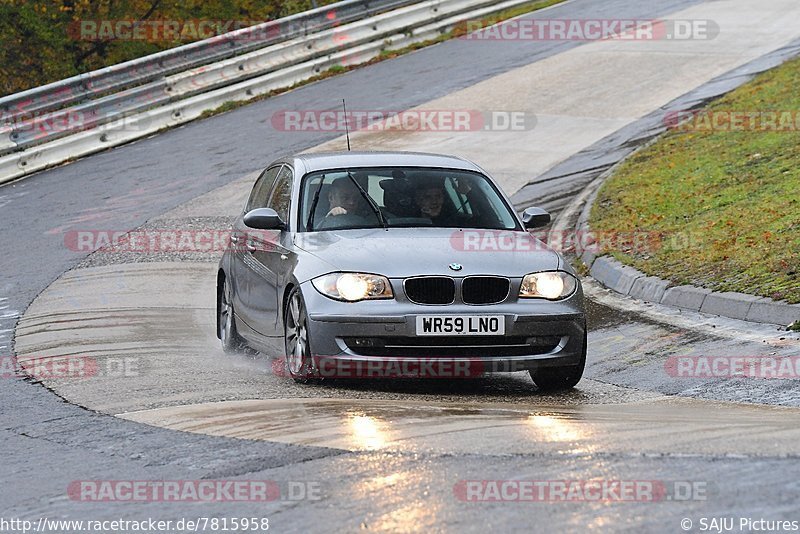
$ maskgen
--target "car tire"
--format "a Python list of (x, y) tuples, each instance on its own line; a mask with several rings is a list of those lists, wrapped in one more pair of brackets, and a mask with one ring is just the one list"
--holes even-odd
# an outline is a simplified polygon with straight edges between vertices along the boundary
[(314, 378), (314, 374), (311, 357), (309, 333), (307, 326), (308, 318), (303, 297), (299, 287), (294, 287), (289, 295), (284, 316), (285, 364), (286, 372), (297, 382), (304, 383), (308, 382)]
[(585, 367), (587, 351), (587, 344), (588, 338), (585, 328), (584, 333), (582, 353), (579, 363), (575, 365), (556, 367), (543, 367), (529, 372), (533, 381), (539, 390), (551, 392), (567, 390), (573, 388), (581, 380)]
[(217, 335), (221, 342), (223, 350), (226, 354), (231, 354), (241, 352), (246, 348), (246, 342), (238, 333), (236, 326), (231, 291), (226, 277), (223, 277), (220, 285), (218, 289), (218, 300), (217, 305), (218, 321), (217, 319), (218, 330)]

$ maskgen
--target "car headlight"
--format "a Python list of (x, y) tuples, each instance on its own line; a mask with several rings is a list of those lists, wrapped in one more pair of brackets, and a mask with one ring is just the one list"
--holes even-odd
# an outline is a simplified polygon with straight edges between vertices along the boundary
[(332, 273), (312, 279), (312, 283), (317, 290), (324, 295), (337, 300), (352, 302), (368, 299), (381, 299), (394, 298), (388, 278), (380, 275), (360, 273)]
[(528, 274), (523, 278), (519, 294), (519, 298), (544, 298), (550, 300), (559, 300), (568, 297), (576, 290), (577, 284), (577, 279), (569, 273), (561, 271), (550, 271)]

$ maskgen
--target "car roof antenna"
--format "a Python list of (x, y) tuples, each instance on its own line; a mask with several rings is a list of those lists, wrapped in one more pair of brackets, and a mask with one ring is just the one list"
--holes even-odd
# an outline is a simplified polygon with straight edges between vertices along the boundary
[(344, 114), (344, 123), (346, 131), (347, 147), (347, 151), (351, 151), (350, 139), (349, 134), (348, 120), (346, 108), (346, 103), (344, 98), (342, 99)]

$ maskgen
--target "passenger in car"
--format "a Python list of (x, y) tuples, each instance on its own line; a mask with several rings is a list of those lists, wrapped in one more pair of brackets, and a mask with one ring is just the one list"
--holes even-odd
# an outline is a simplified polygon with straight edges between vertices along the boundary
[(435, 184), (427, 184), (415, 191), (415, 201), (419, 209), (421, 216), (433, 220), (440, 218), (442, 214), (442, 210), (444, 203), (444, 190), (443, 186)]
[(467, 214), (461, 212), (452, 205), (452, 202), (446, 203), (447, 197), (444, 185), (441, 181), (428, 180), (420, 185), (415, 192), (415, 202), (419, 210), (419, 216), (430, 219), (434, 226), (459, 226), (470, 218)]

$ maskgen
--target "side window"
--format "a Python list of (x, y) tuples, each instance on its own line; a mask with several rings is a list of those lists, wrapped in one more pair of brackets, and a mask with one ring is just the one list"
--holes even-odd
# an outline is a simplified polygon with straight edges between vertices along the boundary
[(291, 197), (293, 178), (293, 173), (290, 167), (284, 166), (279, 173), (275, 182), (275, 186), (271, 194), (266, 207), (274, 209), (280, 217), (282, 221), (288, 223), (289, 212)]
[(266, 207), (267, 198), (272, 188), (279, 171), (283, 166), (277, 165), (265, 171), (257, 180), (251, 192), (245, 208), (245, 213), (257, 208)]

